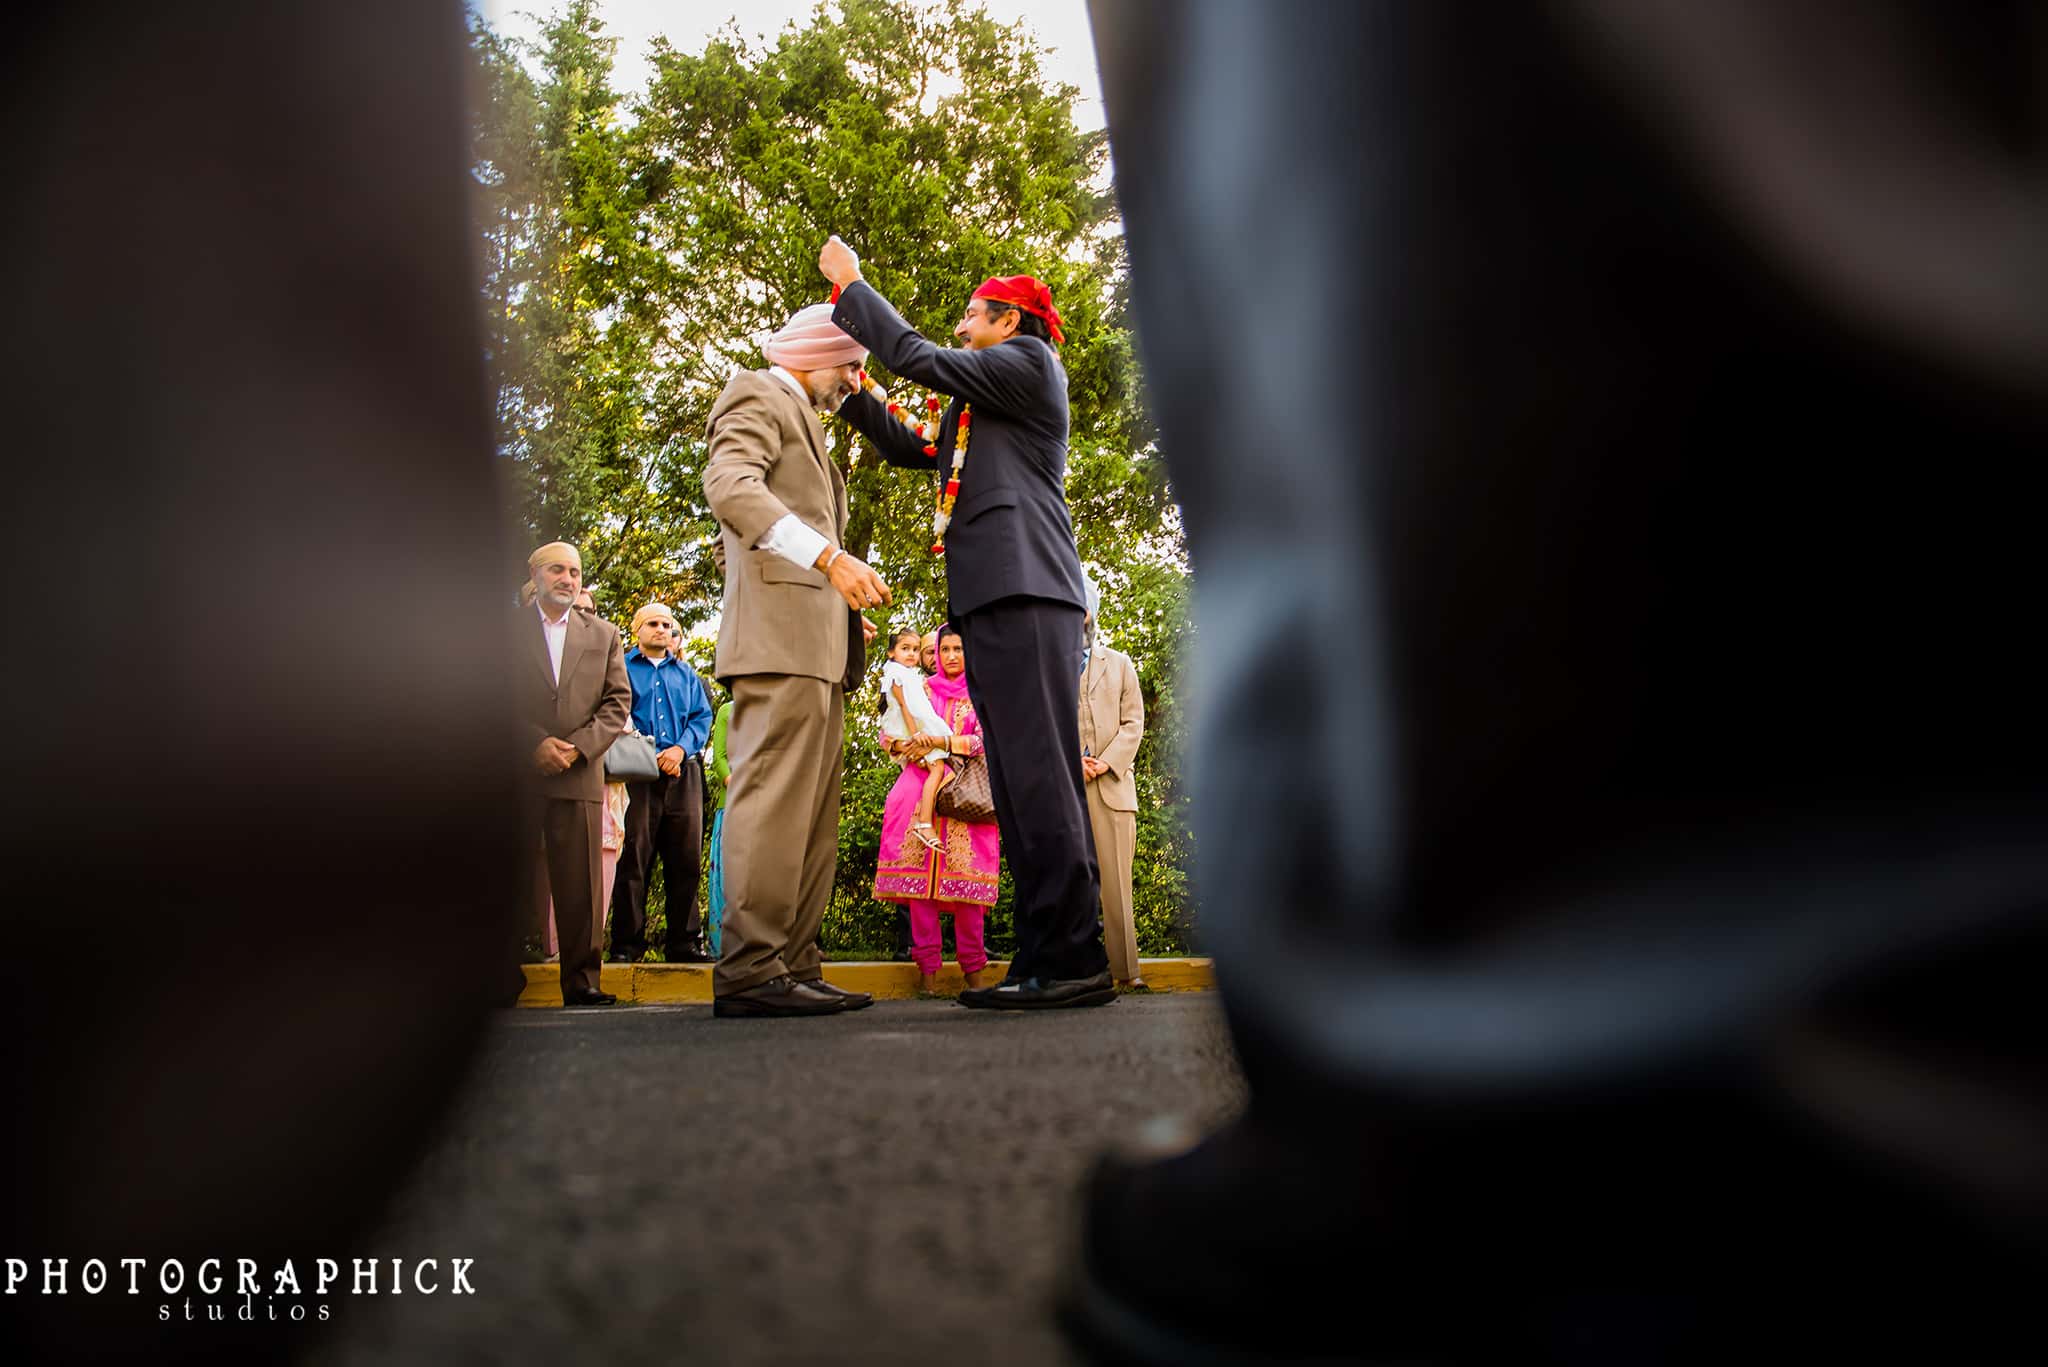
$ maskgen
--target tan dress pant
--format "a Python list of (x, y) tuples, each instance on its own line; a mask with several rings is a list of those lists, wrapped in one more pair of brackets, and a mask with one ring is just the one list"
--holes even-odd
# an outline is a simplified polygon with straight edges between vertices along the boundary
[(817, 938), (833, 887), (840, 794), (844, 719), (842, 686), (808, 676), (741, 675), (732, 681), (734, 708), (728, 731), (728, 756), (732, 769), (723, 832), (725, 909), (714, 991), (718, 996), (744, 990), (786, 973), (801, 982), (821, 975)]
[(1132, 884), (1135, 847), (1135, 812), (1111, 809), (1103, 800), (1097, 783), (1086, 783), (1088, 815), (1099, 869), (1104, 942), (1113, 979), (1126, 980), (1140, 976), (1132, 903)]

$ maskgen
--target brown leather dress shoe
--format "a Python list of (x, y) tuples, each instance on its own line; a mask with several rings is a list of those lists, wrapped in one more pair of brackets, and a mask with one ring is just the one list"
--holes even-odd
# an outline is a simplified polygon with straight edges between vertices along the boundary
[(715, 996), (714, 1017), (775, 1017), (831, 1015), (847, 1009), (843, 997), (818, 989), (814, 984), (797, 982), (787, 975), (781, 975), (744, 990)]
[(840, 997), (845, 1003), (843, 1010), (857, 1010), (872, 1005), (874, 999), (872, 994), (850, 990), (831, 983), (821, 977), (816, 979), (806, 980), (801, 985)]

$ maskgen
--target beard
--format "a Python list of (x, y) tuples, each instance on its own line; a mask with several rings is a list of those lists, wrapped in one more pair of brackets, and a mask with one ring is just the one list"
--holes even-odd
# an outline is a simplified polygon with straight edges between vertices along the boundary
[(852, 386), (837, 377), (827, 379), (813, 376), (807, 386), (813, 406), (827, 413), (834, 413), (853, 392)]

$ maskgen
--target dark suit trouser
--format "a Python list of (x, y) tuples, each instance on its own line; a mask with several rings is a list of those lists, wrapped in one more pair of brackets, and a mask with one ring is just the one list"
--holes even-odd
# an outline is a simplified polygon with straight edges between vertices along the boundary
[(1080, 764), (1078, 706), (1084, 613), (1079, 607), (1038, 598), (1017, 597), (1000, 600), (952, 620), (962, 637), (968, 683), (984, 742), (1003, 845), (1015, 889), (1013, 908), (1017, 947), (1007, 976), (1067, 979), (1096, 975), (1108, 967), (1097, 921), (1098, 880)]
[[(136, 655), (151, 662), (156, 766), (207, 793), (235, 793), (235, 837), (221, 840), (207, 801), (125, 803), (109, 841), (96, 775), (118, 767), (126, 743), (95, 720), (134, 700), (132, 681), (18, 633), (0, 680), (7, 716), (38, 719), (10, 747), (10, 778), (37, 801), (13, 804), (0, 839), (0, 934), (6, 945), (0, 1091), (20, 1118), (0, 1144), (15, 1180), (0, 1210), (0, 1254), (70, 1256), (67, 1295), (0, 1294), (0, 1361), (108, 1360), (170, 1355), (155, 1318), (80, 1291), (79, 1248), (161, 1256), (200, 1245), (273, 1252), (310, 1276), (313, 1256), (368, 1240), (395, 1188), (438, 1141), (488, 1032), (477, 1013), (520, 976), (510, 948), (536, 849), (519, 838), (525, 755), (511, 687), (477, 685), (507, 645), (489, 611), (515, 579), (493, 508), (496, 492), (465, 186), (464, 36), (444, 5), (250, 6), (207, 23), (86, 1), (14, 30), (0, 58), (9, 124), (38, 111), (64, 133), (23, 142), (10, 160), (4, 259), (36, 263), (8, 291), (12, 344), (4, 382), (9, 429), (7, 471), (13, 542), (32, 563), (60, 563), (80, 599), (117, 600)], [(80, 1004), (76, 982), (49, 969), (70, 935), (66, 872), (89, 867), (106, 941), (149, 947), (149, 987), (94, 996), (78, 1030), (28, 1029)], [(182, 606), (205, 592), (214, 567), (157, 549), (183, 536), (203, 507), (208, 539), (251, 572), (235, 588), (236, 609), (200, 631)], [(258, 943), (288, 990), (161, 991)], [(135, 172), (119, 216), (81, 213), (114, 164)], [(291, 624), (306, 635), (245, 646), (239, 621)], [(404, 593), (351, 573), (368, 544)], [(286, 1198), (221, 1199), (226, 1176)], [(214, 1067), (249, 1046), (273, 1062)], [(374, 649), (323, 650), (328, 630)], [(371, 100), (352, 94), (389, 75), (395, 87)]]
[[(2039, 457), (2048, 428), (2037, 348), (2026, 391), (1932, 319), (2046, 279), (2039, 231), (2018, 256), (1959, 250), (1939, 285), (1845, 183), (1774, 159), (1887, 167), (1895, 205), (1942, 202), (1939, 167), (1894, 150), (1952, 137), (1960, 163), (2021, 170), (1990, 130), (2027, 107), (2011, 49), (2039, 20), (1995, 9), (1971, 35), (1934, 5), (1810, 9), (1806, 26), (1764, 3), (1701, 7), (1093, 3), (1145, 367), (1200, 581), (1193, 671), (1206, 698), (1188, 748), (1200, 893), (1255, 1119), (1373, 1156), (1351, 1217), (1393, 1248), (1411, 1231), (1477, 1231), (1473, 1245), (1569, 1231), (1619, 1279), (1709, 1265), (1718, 1230), (1779, 1258), (1800, 1232), (1811, 1270), (1879, 1248), (1921, 1269), (2023, 1227), (1994, 1217), (1996, 1113), (2043, 1125), (2041, 1031), (2019, 1029), (2019, 983), (2048, 977), (2048, 745), (2036, 672), (2010, 625), (2038, 609)], [(1275, 749), (1259, 711), (1270, 664), (1312, 659), (1287, 704), (1288, 780), (1246, 802)], [(1932, 1058), (1992, 1060), (1978, 1114), (1945, 1104)], [(1711, 10), (1776, 66), (1671, 38)], [(1841, 54), (1881, 50), (1906, 77), (1801, 84)], [(1274, 250), (1265, 190), (1307, 184), (1293, 250)], [(1685, 117), (1640, 95), (1679, 68), (1692, 70)], [(1905, 320), (1884, 305), (1903, 281), (1929, 282), (1925, 313)], [(1515, 1275), (1571, 1273), (1556, 1236)], [(1288, 431), (1249, 459), (1246, 441), (1277, 411)], [(1473, 1306), (1523, 1282), (1472, 1272)], [(1415, 1216), (1397, 1230), (1376, 1198), (1398, 1190)], [(1233, 355), (1259, 355), (1260, 385), (1233, 384)], [(1991, 218), (1950, 200), (1963, 241)], [(1508, 1217), (1554, 1195), (1570, 1218)], [(1752, 1311), (1738, 1296), (1708, 1314), (1737, 1325)], [(1867, 1324), (1908, 1307), (1865, 1294)], [(1815, 1200), (1815, 1168), (1854, 1199)], [(1177, 61), (1161, 67), (1156, 35), (1170, 24)]]
[(664, 953), (673, 962), (679, 952), (698, 946), (703, 932), (697, 898), (702, 865), (703, 829), (703, 778), (700, 758), (692, 756), (685, 761), (681, 773), (627, 786), (630, 801), (624, 824), (624, 839), (611, 903), (612, 951), (636, 958), (647, 949), (646, 887), (656, 857), (664, 869), (667, 925)]
[(560, 975), (564, 996), (575, 990), (598, 990), (600, 981), (602, 933), (601, 803), (569, 799), (539, 798), (530, 800), (526, 825), (529, 840), (539, 839), (540, 849), (523, 864), (535, 874), (524, 882), (526, 906), (521, 923), (532, 936), (542, 931), (541, 892), (551, 895), (560, 948)]

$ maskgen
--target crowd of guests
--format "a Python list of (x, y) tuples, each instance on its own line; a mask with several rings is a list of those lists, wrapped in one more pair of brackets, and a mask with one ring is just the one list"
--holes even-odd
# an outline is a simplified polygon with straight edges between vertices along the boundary
[[(929, 991), (939, 971), (942, 918), (952, 916), (969, 1009), (1039, 1010), (1106, 1006), (1139, 977), (1129, 891), (1135, 800), (1128, 774), (1144, 725), (1131, 664), (1095, 641), (1095, 593), (1082, 569), (1063, 488), (1069, 418), (1061, 320), (1046, 283), (1028, 275), (989, 278), (971, 292), (946, 348), (917, 332), (863, 276), (857, 255), (835, 234), (819, 252), (831, 300), (801, 308), (761, 346), (765, 368), (735, 371), (708, 412), (702, 493), (718, 524), (723, 590), (714, 672), (733, 700), (722, 729), (691, 672), (673, 658), (674, 618), (657, 602), (635, 613), (632, 666), (614, 628), (574, 608), (582, 570), (574, 547), (552, 542), (531, 556), (536, 616), (524, 629), (535, 668), (519, 670), (536, 774), (531, 815), (559, 926), (562, 991), (567, 1004), (610, 1004), (599, 983), (605, 790), (601, 757), (630, 724), (652, 739), (659, 769), (632, 774), (612, 906), (614, 947), (630, 957), (644, 949), (646, 868), (658, 852), (669, 888), (668, 958), (711, 958), (699, 941), (694, 897), (701, 865), (702, 747), (717, 730), (729, 785), (714, 844), (715, 1016), (821, 1016), (865, 1008), (873, 998), (829, 981), (818, 942), (835, 881), (847, 699), (869, 675), (867, 648), (879, 631), (867, 614), (894, 601), (891, 586), (846, 545), (850, 506), (846, 475), (822, 425), (828, 415), (847, 423), (877, 459), (932, 481), (934, 553), (945, 555), (947, 624), (935, 632), (922, 678), (906, 636), (883, 671), (879, 739), (903, 769), (888, 799), (874, 893), (903, 905), (911, 954)], [(984, 921), (1008, 867), (1016, 945), (1001, 981), (989, 981)], [(919, 424), (864, 371), (870, 352), (893, 374), (932, 393)], [(1113, 883), (1103, 894), (1097, 846)]]
[[(529, 717), (548, 734), (535, 740), (537, 858), (533, 858), (532, 928), (548, 961), (560, 963), (566, 1005), (608, 1005), (616, 999), (596, 982), (608, 912), (611, 962), (637, 962), (657, 947), (670, 963), (711, 963), (718, 958), (725, 905), (724, 823), (734, 702), (713, 707), (709, 690), (681, 653), (681, 632), (668, 605), (650, 601), (633, 613), (630, 645), (597, 614), (575, 548), (558, 542), (537, 549), (520, 600), (550, 696), (529, 687)], [(901, 770), (886, 799), (872, 891), (877, 900), (901, 905), (908, 918), (908, 957), (919, 969), (921, 995), (936, 995), (945, 917), (952, 921), (956, 961), (970, 989), (994, 985), (985, 942), (985, 916), (998, 900), (1002, 843), (997, 821), (950, 813), (936, 802), (936, 792), (985, 749), (966, 681), (965, 644), (958, 630), (943, 626), (925, 633), (895, 632), (880, 683), (878, 746)], [(1132, 661), (1094, 638), (1096, 595), (1091, 582), (1079, 714), (1091, 824), (1102, 869), (1102, 921), (1117, 984), (1143, 990), (1130, 902), (1136, 802), (1131, 767), (1144, 730), (1143, 706)], [(605, 757), (616, 738), (631, 732), (652, 740), (657, 776), (622, 780), (607, 774)], [(650, 943), (649, 886), (656, 863), (662, 865), (667, 929), (660, 945)], [(718, 794), (708, 846), (704, 840), (705, 800)]]

